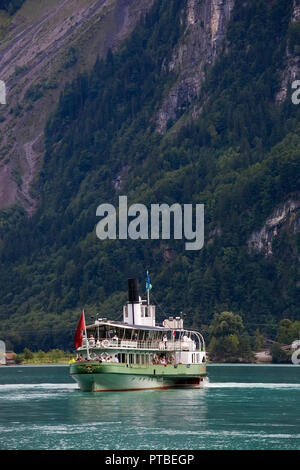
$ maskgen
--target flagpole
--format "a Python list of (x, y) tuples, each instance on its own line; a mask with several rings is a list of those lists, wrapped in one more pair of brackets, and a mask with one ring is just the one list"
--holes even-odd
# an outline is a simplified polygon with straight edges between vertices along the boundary
[(150, 304), (150, 282), (149, 273), (147, 269), (147, 280), (146, 284), (147, 296), (147, 303), (149, 307)]
[(88, 361), (90, 358), (89, 352), (88, 341), (86, 326), (85, 317), (84, 309), (83, 308), (83, 314), (84, 326), (85, 334), (86, 342), (87, 356)]

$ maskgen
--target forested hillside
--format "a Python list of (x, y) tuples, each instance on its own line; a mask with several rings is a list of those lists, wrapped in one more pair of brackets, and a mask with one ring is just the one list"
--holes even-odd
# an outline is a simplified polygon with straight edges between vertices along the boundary
[[(91, 73), (82, 73), (64, 89), (56, 109), (49, 117), (45, 131), (45, 159), (32, 191), (40, 197), (37, 209), (31, 219), (13, 209), (2, 211), (0, 222), (1, 289), (0, 332), (17, 351), (27, 346), (33, 349), (71, 347), (74, 328), (83, 307), (88, 320), (97, 313), (119, 320), (126, 297), (127, 277), (138, 277), (143, 296), (146, 270), (150, 271), (153, 299), (158, 305), (158, 315), (186, 313), (186, 323), (206, 332), (215, 313), (230, 311), (240, 315), (250, 336), (258, 328), (264, 334), (274, 338), (280, 319), (296, 320), (300, 314), (300, 288), (299, 269), (300, 247), (299, 219), (300, 179), (300, 137), (299, 106), (292, 104), (290, 82), (284, 99), (278, 100), (291, 54), (296, 62), (300, 49), (300, 35), (297, 21), (291, 21), (298, 3), (292, 0), (236, 0), (222, 48), (214, 64), (209, 68), (199, 94), (192, 104), (188, 104), (175, 121), (169, 119), (166, 133), (157, 132), (157, 117), (163, 101), (178, 79), (178, 71), (169, 67), (175, 50), (184, 40), (187, 29), (185, 3), (179, 0), (159, 0), (115, 53), (109, 52), (105, 60), (98, 57)], [(96, 236), (96, 208), (104, 201), (118, 206), (118, 195), (128, 195), (128, 203), (205, 204), (205, 244), (201, 251), (185, 251), (184, 241), (118, 240), (100, 241)], [(262, 228), (268, 236), (268, 246), (257, 242)]]

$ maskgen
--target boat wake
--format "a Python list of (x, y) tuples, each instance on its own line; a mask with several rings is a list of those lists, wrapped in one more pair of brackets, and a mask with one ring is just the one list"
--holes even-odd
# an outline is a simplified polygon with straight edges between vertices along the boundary
[(22, 384), (18, 383), (20, 384), (0, 384), (0, 394), (1, 392), (12, 391), (17, 391), (44, 390), (57, 390), (61, 391), (68, 390), (78, 389), (78, 385), (75, 383), (48, 383), (26, 384)]
[[(255, 388), (278, 389), (300, 389), (300, 383), (257, 383), (235, 382), (211, 382), (205, 379), (204, 387), (213, 389), (218, 388)], [(26, 384), (22, 384), (0, 384), (0, 392), (13, 391), (48, 390), (48, 391), (53, 390), (63, 391), (74, 390), (79, 390), (78, 384), (74, 383), (48, 383)]]
[(224, 382), (216, 383), (208, 382), (205, 384), (205, 388), (214, 388), (212, 389), (221, 388), (249, 388), (254, 389), (252, 388), (273, 389), (279, 390), (282, 389), (300, 389), (300, 384), (298, 383), (250, 383), (228, 382)]

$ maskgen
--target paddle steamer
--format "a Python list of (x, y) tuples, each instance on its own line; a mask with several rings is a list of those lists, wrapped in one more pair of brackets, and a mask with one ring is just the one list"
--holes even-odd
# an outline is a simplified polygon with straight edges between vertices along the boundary
[(205, 343), (203, 336), (198, 332), (183, 328), (183, 319), (179, 317), (170, 317), (164, 320), (161, 326), (155, 324), (155, 305), (150, 304), (149, 293), (150, 287), (147, 291), (147, 300), (142, 300), (138, 293), (138, 279), (128, 279), (128, 302), (123, 308), (123, 321), (110, 321), (105, 318), (99, 318), (92, 324), (85, 326), (84, 315), (80, 324), (77, 329), (77, 338), (81, 337), (76, 345), (77, 360), (70, 365), (70, 374), (78, 383), (81, 391), (94, 392), (141, 390), (176, 388), (183, 387), (202, 387), (207, 380)]

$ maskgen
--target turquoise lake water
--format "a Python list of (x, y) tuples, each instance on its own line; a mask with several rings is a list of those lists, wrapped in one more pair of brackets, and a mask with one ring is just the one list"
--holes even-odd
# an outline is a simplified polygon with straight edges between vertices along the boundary
[(105, 393), (101, 394), (82, 393), (69, 375), (69, 368), (65, 366), (22, 366), (0, 367), (0, 450), (74, 449), (141, 450), (195, 450), (202, 449), (265, 450), (270, 449), (291, 450), (300, 449), (300, 366), (244, 365), (208, 365), (210, 382), (205, 389)]

